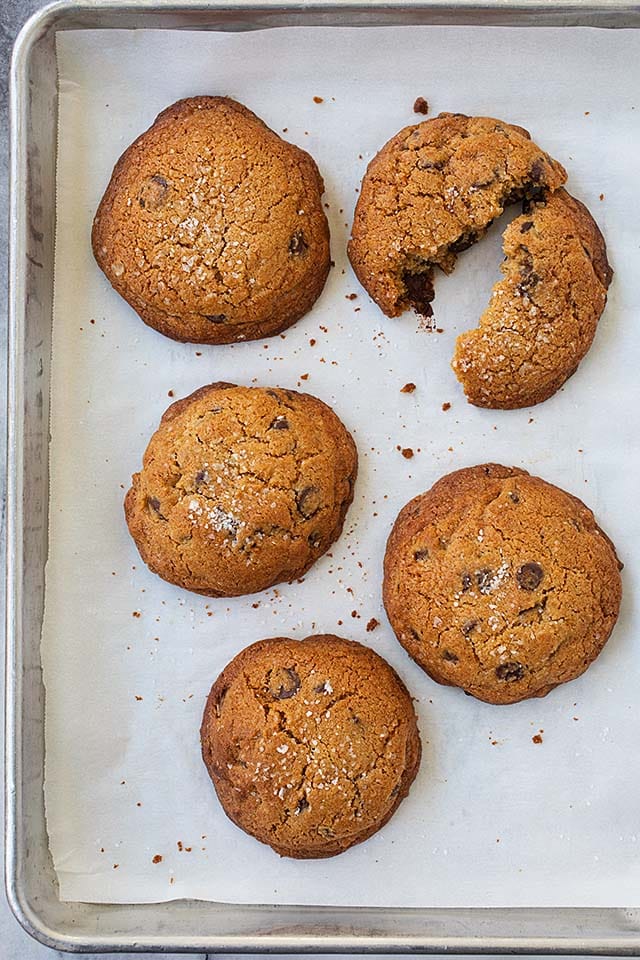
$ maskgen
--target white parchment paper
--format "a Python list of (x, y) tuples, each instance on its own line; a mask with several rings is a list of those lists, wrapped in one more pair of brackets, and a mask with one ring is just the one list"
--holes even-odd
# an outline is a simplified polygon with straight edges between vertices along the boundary
[[(248, 902), (431, 906), (640, 905), (639, 808), (640, 651), (636, 583), (640, 552), (638, 496), (640, 299), (638, 170), (640, 37), (632, 30), (435, 28), (283, 29), (240, 34), (145, 31), (75, 32), (58, 34), (60, 101), (52, 403), (50, 538), (43, 651), (46, 692), (46, 804), (51, 847), (63, 899), (112, 902), (159, 901), (179, 897)], [(449, 365), (456, 334), (476, 323), (499, 272), (501, 223), (475, 248), (463, 254), (452, 277), (437, 277), (436, 317), (442, 333), (425, 333), (413, 314), (386, 320), (358, 286), (344, 251), (358, 184), (370, 157), (399, 128), (416, 120), (411, 104), (420, 94), (432, 109), (494, 115), (523, 125), (570, 171), (569, 189), (589, 205), (605, 233), (616, 276), (595, 344), (577, 373), (560, 393), (539, 407), (515, 412), (482, 411), (467, 405)], [(224, 348), (176, 344), (144, 326), (98, 271), (90, 250), (91, 219), (117, 157), (166, 105), (181, 97), (205, 93), (232, 95), (315, 156), (326, 181), (335, 268), (314, 310), (281, 338)], [(626, 562), (623, 613), (609, 645), (585, 676), (542, 699), (504, 708), (489, 706), (433, 683), (407, 659), (391, 632), (380, 604), (381, 564), (386, 537), (400, 506), (449, 470), (489, 459), (523, 466), (587, 500)], [(359, 443), (361, 470), (343, 539), (300, 583), (237, 600), (208, 600), (167, 585), (147, 571), (125, 529), (123, 494), (172, 392), (176, 398), (215, 379), (305, 388), (333, 405)], [(390, 823), (365, 844), (326, 862), (283, 860), (235, 828), (222, 814), (200, 758), (198, 730), (204, 699), (217, 672), (245, 645), (269, 635), (303, 636), (327, 630), (368, 642), (395, 666), (417, 699), (425, 755), (413, 790)], [(408, 380), (418, 385), (412, 396), (399, 391)], [(396, 448), (413, 448), (415, 457), (406, 460)], [(370, 617), (381, 625), (367, 634)]]

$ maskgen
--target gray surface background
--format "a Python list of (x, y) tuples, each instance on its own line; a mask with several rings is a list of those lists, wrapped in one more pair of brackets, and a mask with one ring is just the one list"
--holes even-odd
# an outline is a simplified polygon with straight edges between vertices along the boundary
[[(8, 151), (9, 147), (8, 124), (8, 71), (13, 42), (20, 28), (30, 14), (44, 5), (40, 0), (0, 0), (0, 211), (0, 266), (2, 277), (0, 284), (0, 354), (4, 358), (6, 350), (7, 284), (8, 222)], [(54, 957), (62, 958), (70, 955), (50, 950), (33, 941), (19, 926), (13, 917), (4, 897), (0, 895), (0, 958), (8, 960), (49, 960)], [(5, 462), (6, 432), (6, 365), (0, 360), (0, 526), (2, 546), (1, 572), (4, 565), (4, 532), (6, 489)], [(4, 623), (4, 595), (0, 599), (0, 609)], [(139, 956), (118, 954), (120, 958)], [(205, 955), (198, 955), (198, 960), (205, 960)]]

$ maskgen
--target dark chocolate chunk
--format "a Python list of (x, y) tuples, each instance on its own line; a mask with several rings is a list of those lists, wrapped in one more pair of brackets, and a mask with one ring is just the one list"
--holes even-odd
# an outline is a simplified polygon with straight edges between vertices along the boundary
[(514, 490), (509, 492), (509, 496), (513, 503), (519, 503), (520, 501), (519, 494)]
[(447, 649), (445, 649), (442, 654), (442, 659), (448, 662), (456, 663), (460, 660), (457, 655), (451, 651)]
[(226, 315), (222, 314), (218, 314), (214, 315), (202, 315), (205, 319), (215, 324), (225, 323), (226, 319)]
[(541, 158), (537, 158), (533, 163), (529, 171), (529, 176), (533, 183), (539, 183), (544, 175), (545, 169), (545, 164)]
[(313, 486), (306, 487), (296, 495), (296, 503), (298, 511), (306, 520), (312, 517), (319, 511), (321, 504), (321, 492), (318, 487)]
[(472, 578), (470, 573), (466, 572), (462, 574), (462, 592), (468, 592), (472, 587)]
[(289, 253), (293, 256), (304, 256), (309, 246), (302, 231), (296, 231), (292, 236), (289, 243)]
[(299, 800), (296, 807), (294, 812), (298, 815), (308, 809), (310, 805), (307, 799), (303, 795)]
[(477, 626), (478, 620), (468, 620), (462, 625), (461, 630), (464, 636), (468, 636), (475, 628)]
[(520, 567), (517, 572), (516, 577), (518, 585), (521, 589), (528, 591), (533, 591), (539, 586), (544, 576), (543, 568), (537, 562), (528, 562)]
[(309, 535), (308, 540), (309, 545), (313, 548), (317, 548), (321, 544), (322, 540), (321, 534), (318, 532), (314, 532)]
[(324, 825), (320, 825), (317, 829), (319, 834), (324, 838), (331, 839), (335, 837), (335, 833), (333, 829), (329, 827)]
[(206, 469), (202, 469), (196, 474), (195, 478), (195, 482), (196, 486), (204, 483), (208, 483), (210, 478), (209, 479), (209, 474)]
[(462, 235), (453, 243), (449, 247), (450, 251), (456, 253), (463, 252), (472, 246), (478, 240), (478, 234), (474, 232), (470, 232)]
[(414, 559), (417, 561), (421, 561), (426, 560), (429, 556), (429, 550), (426, 548), (420, 548), (414, 552)]
[(160, 513), (160, 502), (157, 498), (153, 497), (147, 497), (147, 505), (158, 514)]
[(435, 292), (432, 280), (431, 272), (413, 273), (406, 271), (402, 277), (406, 290), (408, 300), (417, 313), (427, 318), (431, 318), (433, 314), (431, 303), (435, 296)]
[(221, 716), (222, 705), (225, 698), (228, 692), (228, 688), (223, 688), (217, 695), (214, 701), (214, 711), (217, 718)]
[(515, 661), (502, 664), (497, 667), (495, 672), (498, 679), (502, 681), (512, 682), (520, 680), (524, 676), (525, 668), (521, 663)]
[(268, 691), (274, 700), (282, 700), (292, 698), (299, 691), (301, 684), (300, 678), (296, 670), (290, 667), (271, 670), (268, 677)]
[(143, 208), (153, 211), (158, 209), (164, 204), (168, 190), (169, 185), (167, 180), (159, 174), (155, 174), (146, 180), (142, 185), (138, 199), (139, 205)]
[(533, 221), (529, 220), (522, 223), (520, 230), (521, 233), (525, 233), (529, 231), (533, 226)]
[(284, 416), (280, 415), (272, 422), (269, 429), (278, 430), (289, 430), (290, 426), (289, 422)]

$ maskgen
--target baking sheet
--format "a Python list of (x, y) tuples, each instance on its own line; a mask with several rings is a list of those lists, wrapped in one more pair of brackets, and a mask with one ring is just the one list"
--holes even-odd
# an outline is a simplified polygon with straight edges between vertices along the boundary
[[(65, 32), (58, 35), (60, 99), (52, 401), (50, 544), (42, 651), (46, 695), (46, 806), (50, 842), (63, 900), (143, 902), (189, 897), (235, 902), (421, 906), (630, 906), (639, 904), (637, 731), (640, 725), (640, 657), (634, 563), (640, 531), (637, 500), (639, 307), (637, 159), (640, 134), (637, 73), (640, 39), (630, 30), (411, 27), (374, 29), (291, 28), (240, 34), (156, 31)], [(364, 295), (347, 264), (345, 249), (358, 184), (369, 159), (392, 133), (417, 119), (410, 108), (420, 94), (439, 110), (495, 115), (521, 124), (569, 169), (569, 189), (590, 206), (606, 236), (616, 276), (594, 347), (566, 388), (543, 405), (524, 411), (486, 412), (467, 405), (449, 365), (456, 334), (475, 324), (498, 274), (500, 233), (513, 211), (477, 246), (462, 255), (454, 275), (437, 279), (436, 318), (442, 333), (427, 333), (412, 314), (388, 321)], [(118, 155), (172, 100), (201, 93), (231, 94), (256, 111), (270, 126), (314, 154), (325, 179), (335, 267), (316, 307), (281, 338), (226, 348), (175, 344), (146, 327), (112, 290), (93, 261), (89, 243), (92, 217)], [(445, 472), (488, 459), (522, 466), (586, 499), (626, 562), (623, 613), (608, 647), (584, 677), (538, 701), (494, 708), (435, 684), (410, 662), (392, 635), (379, 601), (384, 542), (399, 508)], [(207, 600), (165, 584), (145, 569), (126, 530), (121, 509), (124, 491), (169, 400), (217, 379), (304, 388), (332, 404), (356, 437), (361, 463), (355, 498), (341, 541), (297, 584), (234, 600)], [(244, 645), (269, 635), (301, 636), (327, 630), (368, 642), (395, 666), (416, 698), (424, 749), (423, 765), (411, 793), (387, 827), (365, 843), (330, 861), (298, 862), (281, 859), (233, 826), (221, 812), (199, 756), (198, 729), (205, 696), (216, 674)], [(418, 386), (411, 396), (399, 391), (410, 380)]]

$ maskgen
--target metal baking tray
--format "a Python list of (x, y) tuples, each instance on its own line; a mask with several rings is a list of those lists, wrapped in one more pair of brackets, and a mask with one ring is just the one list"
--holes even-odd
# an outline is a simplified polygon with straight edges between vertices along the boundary
[(640, 7), (635, 3), (610, 0), (552, 2), (548, 0), (456, 0), (370, 0), (366, 4), (326, 3), (315, 0), (229, 0), (225, 3), (195, 3), (190, 0), (64, 0), (44, 8), (25, 25), (15, 45), (11, 76), (11, 162), (8, 441), (6, 684), (6, 879), (10, 905), (25, 930), (48, 946), (75, 952), (94, 951), (357, 953), (490, 953), (640, 955), (640, 909), (389, 909), (226, 904), (187, 900), (145, 905), (101, 905), (61, 902), (48, 846), (43, 801), (44, 697), (40, 660), (48, 518), (49, 385), (53, 302), (57, 104), (56, 32), (73, 29), (143, 28), (237, 31), (292, 25), (394, 25), (426, 24), (640, 28)]

